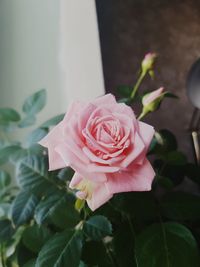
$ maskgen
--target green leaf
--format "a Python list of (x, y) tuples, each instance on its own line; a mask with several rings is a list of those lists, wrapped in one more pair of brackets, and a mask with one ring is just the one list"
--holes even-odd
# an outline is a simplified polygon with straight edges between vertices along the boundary
[(58, 115), (50, 119), (43, 123), (40, 127), (44, 128), (48, 128), (52, 126), (56, 125), (63, 120), (63, 119), (65, 115), (66, 114), (61, 114), (59, 115)]
[(173, 165), (183, 165), (187, 163), (187, 159), (185, 155), (181, 152), (177, 151), (172, 151), (164, 155), (163, 156), (164, 159), (168, 164)]
[(27, 262), (27, 263), (22, 266), (24, 267), (35, 267), (36, 259), (31, 259), (31, 260)]
[(53, 224), (54, 224), (60, 228), (63, 229), (75, 227), (79, 222), (80, 220), (80, 216), (78, 212), (74, 209), (74, 204), (75, 200), (74, 196), (68, 193), (69, 194), (65, 194), (65, 196), (62, 200), (58, 202), (55, 209), (53, 209), (52, 214), (51, 212), (50, 218)]
[(151, 192), (131, 192), (129, 193), (117, 194), (111, 201), (112, 206), (121, 213), (126, 215), (128, 214), (132, 217), (142, 221), (147, 221), (155, 219), (157, 216), (157, 208), (155, 200)]
[(164, 97), (174, 98), (178, 99), (179, 97), (176, 95), (170, 92), (165, 92), (164, 95)]
[(28, 116), (21, 120), (18, 125), (20, 128), (24, 128), (29, 127), (35, 124), (36, 120), (36, 117), (33, 115), (28, 115)]
[(114, 249), (115, 254), (117, 262), (117, 266), (122, 267), (136, 267), (137, 265), (135, 264), (134, 245), (135, 247), (134, 241), (134, 237), (132, 231), (131, 227), (130, 229), (130, 224), (126, 222), (123, 222), (115, 229), (113, 241)]
[(35, 267), (62, 267), (64, 266), (77, 267), (79, 266), (82, 247), (82, 236), (79, 232), (71, 230), (67, 230), (65, 231), (57, 234), (46, 243), (39, 253), (36, 263)]
[(120, 96), (124, 98), (128, 98), (130, 99), (131, 94), (133, 90), (133, 87), (125, 85), (121, 85), (117, 87), (117, 91)]
[[(108, 254), (107, 253), (105, 245), (101, 242), (94, 241), (90, 241), (84, 243), (82, 254), (82, 259), (88, 266), (108, 267), (114, 267), (113, 263), (112, 263)], [(132, 267), (131, 265), (130, 267)]]
[(0, 218), (3, 219), (8, 219), (9, 218), (9, 214), (11, 205), (10, 203), (0, 203)]
[(184, 168), (184, 172), (186, 176), (194, 182), (198, 184), (199, 186), (200, 184), (200, 166), (195, 164), (189, 163), (185, 165)]
[(87, 266), (82, 260), (79, 265), (79, 267), (87, 267)]
[(94, 240), (100, 240), (105, 237), (112, 234), (112, 226), (111, 224), (106, 217), (99, 215), (95, 215), (97, 216), (90, 217), (90, 219), (85, 222), (83, 228), (84, 233), (89, 237)]
[(35, 211), (35, 218), (36, 222), (40, 225), (46, 221), (52, 214), (63, 200), (64, 200), (65, 196), (66, 193), (59, 192), (61, 193), (57, 194), (56, 194), (49, 196), (45, 199), (40, 202), (37, 207)]
[(26, 99), (23, 105), (23, 112), (29, 115), (33, 115), (36, 114), (41, 111), (44, 107), (46, 103), (46, 90), (44, 89), (38, 91)]
[(161, 209), (162, 215), (170, 219), (179, 220), (199, 220), (200, 218), (200, 214), (196, 211), (200, 210), (200, 197), (196, 195), (188, 194), (190, 193), (178, 192), (172, 192), (174, 193), (169, 193), (164, 196), (161, 201)]
[(10, 239), (13, 235), (15, 233), (15, 229), (13, 228), (10, 220), (6, 219), (5, 220), (1, 220), (0, 223), (0, 242), (3, 242)]
[(18, 112), (13, 109), (9, 108), (0, 108), (0, 124), (6, 122), (16, 122), (20, 120), (20, 116)]
[(0, 190), (2, 190), (9, 186), (11, 182), (11, 178), (10, 176), (6, 171), (0, 170)]
[(38, 143), (43, 137), (47, 135), (48, 132), (47, 129), (41, 128), (37, 128), (39, 129), (36, 129), (28, 135), (27, 139), (27, 143), (29, 147), (34, 144)]
[(35, 208), (38, 203), (38, 199), (34, 195), (27, 191), (24, 191), (19, 193), (13, 202), (11, 208), (11, 214), (12, 220), (15, 226), (18, 226), (23, 224), (27, 222), (33, 217)]
[(143, 267), (179, 267), (177, 266), (186, 267), (196, 267), (200, 266), (199, 253), (197, 244), (191, 232), (187, 228), (180, 224), (174, 223), (164, 223), (153, 225), (147, 228), (137, 237), (136, 242), (136, 253), (138, 266)]
[(17, 170), (17, 179), (19, 184), (24, 190), (28, 190), (38, 194), (41, 194), (47, 191), (53, 185), (49, 182), (48, 165), (47, 158), (41, 156), (31, 155), (20, 162), (19, 163)]
[(31, 226), (27, 227), (23, 233), (22, 239), (25, 246), (30, 250), (36, 253), (38, 253), (41, 249), (42, 247), (47, 241), (51, 236), (51, 235), (50, 231), (46, 228), (42, 226), (40, 227), (36, 225)]
[(178, 145), (175, 137), (169, 130), (164, 129), (157, 132), (156, 132), (150, 148), (149, 153), (162, 154), (166, 154), (164, 153), (168, 152), (172, 151), (177, 150)]
[(21, 147), (17, 145), (12, 145), (10, 146), (5, 147), (1, 149), (0, 150), (0, 165), (5, 163), (12, 157), (18, 152), (21, 151)]
[(63, 168), (63, 169), (59, 171), (58, 175), (59, 176), (57, 177), (63, 181), (71, 181), (72, 178), (74, 174), (74, 170), (72, 168), (68, 167), (67, 168)]

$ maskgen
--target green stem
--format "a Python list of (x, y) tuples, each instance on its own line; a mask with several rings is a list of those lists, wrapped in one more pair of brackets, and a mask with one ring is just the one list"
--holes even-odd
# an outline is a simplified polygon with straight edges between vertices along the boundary
[(4, 252), (4, 246), (5, 245), (1, 244), (0, 251), (0, 255), (1, 259), (2, 267), (6, 267), (5, 257)]
[(146, 72), (141, 72), (141, 73), (134, 87), (130, 97), (132, 99), (135, 97), (136, 93), (140, 86), (146, 74)]
[(148, 113), (142, 112), (137, 119), (140, 120)]

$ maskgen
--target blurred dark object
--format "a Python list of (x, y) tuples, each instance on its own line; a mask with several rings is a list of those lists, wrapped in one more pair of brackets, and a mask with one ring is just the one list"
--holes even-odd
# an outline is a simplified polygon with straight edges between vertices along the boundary
[(200, 59), (198, 59), (192, 66), (190, 70), (187, 78), (187, 82), (186, 86), (187, 92), (188, 97), (192, 104), (195, 108), (192, 115), (189, 127), (189, 131), (191, 132), (193, 143), (196, 161), (198, 165), (200, 162), (200, 151), (198, 135), (200, 124), (200, 74)]

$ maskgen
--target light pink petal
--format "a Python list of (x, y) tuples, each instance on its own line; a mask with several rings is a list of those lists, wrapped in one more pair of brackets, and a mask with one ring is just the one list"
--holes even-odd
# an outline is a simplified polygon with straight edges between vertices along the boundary
[(113, 194), (110, 193), (105, 183), (102, 183), (97, 186), (92, 195), (91, 199), (87, 199), (87, 200), (88, 205), (93, 212), (95, 210), (104, 204), (110, 199), (112, 198)]
[(63, 168), (67, 166), (66, 164), (60, 156), (55, 150), (55, 147), (58, 145), (62, 144), (63, 140), (63, 136), (62, 131), (63, 121), (62, 121), (49, 132), (39, 143), (41, 145), (47, 148), (48, 148), (49, 162), (49, 170), (53, 170)]
[(73, 176), (71, 181), (69, 185), (69, 188), (73, 189), (77, 187), (76, 186), (80, 183), (83, 178), (79, 173), (75, 172), (75, 174)]
[(96, 171), (91, 172), (90, 169), (90, 164), (88, 164), (88, 165), (83, 162), (69, 149), (64, 145), (62, 146), (60, 146), (56, 147), (56, 150), (60, 155), (64, 161), (69, 162), (69, 166), (70, 166), (78, 173), (83, 177), (88, 179), (93, 180), (97, 182), (105, 182), (107, 179), (105, 173), (95, 172)]
[(136, 118), (134, 113), (131, 107), (130, 107), (123, 103), (118, 103), (117, 105), (113, 105), (113, 107), (111, 107), (112, 112), (122, 114), (124, 114), (133, 119), (134, 119), (135, 122), (136, 120)]
[(128, 152), (126, 157), (120, 164), (121, 167), (125, 168), (134, 161), (138, 157), (142, 155), (144, 158), (145, 156), (145, 146), (143, 142), (137, 133), (135, 133), (135, 139), (133, 144), (132, 145), (132, 149), (131, 147), (129, 152)]
[(110, 174), (107, 174), (108, 179), (107, 183), (108, 189), (112, 194), (117, 193), (123, 192), (138, 191), (147, 191), (151, 190), (151, 187), (153, 179), (155, 175), (155, 173), (151, 165), (148, 160), (145, 160), (143, 165), (132, 166), (132, 171), (128, 172), (118, 172)]
[(85, 103), (79, 101), (75, 101), (73, 102), (72, 102), (69, 106), (68, 110), (63, 120), (65, 124), (69, 123), (69, 122), (73, 116), (76, 116), (76, 114), (80, 113), (83, 108), (84, 108), (85, 104)]
[(111, 94), (108, 94), (101, 96), (92, 101), (93, 104), (99, 107), (107, 105), (116, 104), (116, 100), (114, 96)]
[(89, 118), (94, 111), (95, 111), (96, 107), (94, 104), (88, 103), (90, 104), (87, 104), (84, 108), (81, 113), (77, 114), (79, 116), (75, 119), (78, 121), (78, 127), (80, 132), (85, 128), (87, 123), (88, 123)]
[(140, 121), (139, 124), (139, 134), (142, 139), (144, 143), (146, 148), (146, 153), (150, 145), (155, 132), (154, 128), (151, 126), (145, 123)]
[(116, 172), (120, 170), (120, 167), (110, 166), (103, 166), (95, 164), (89, 164), (88, 167), (88, 171), (92, 173), (94, 172), (97, 173), (111, 173)]

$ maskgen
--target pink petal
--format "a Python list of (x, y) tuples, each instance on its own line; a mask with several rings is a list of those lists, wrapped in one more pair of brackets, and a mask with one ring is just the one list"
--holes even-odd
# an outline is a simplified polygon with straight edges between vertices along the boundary
[(70, 166), (78, 173), (83, 177), (97, 182), (105, 182), (107, 179), (105, 173), (97, 172), (93, 171), (92, 173), (90, 170), (90, 164), (88, 165), (81, 161), (69, 148), (64, 145), (62, 146), (60, 146), (56, 147), (56, 151), (58, 152), (64, 161), (69, 162), (68, 166), (69, 165)]
[(110, 199), (112, 198), (113, 194), (110, 193), (105, 183), (102, 183), (97, 186), (92, 195), (91, 199), (87, 199), (87, 200), (88, 205), (93, 212), (95, 210), (104, 204)]
[(139, 124), (139, 132), (140, 136), (142, 139), (145, 145), (146, 149), (146, 153), (150, 145), (155, 132), (154, 128), (151, 126), (145, 123), (140, 121)]
[(50, 133), (42, 139), (39, 143), (41, 145), (47, 148), (48, 148), (49, 160), (49, 170), (53, 170), (62, 168), (66, 167), (66, 164), (60, 156), (55, 150), (55, 147), (58, 145), (62, 145), (63, 140), (63, 136), (62, 131), (63, 121), (62, 121), (50, 131)]
[(73, 189), (80, 183), (83, 178), (79, 173), (75, 172), (75, 174), (73, 176), (71, 181), (69, 185), (69, 188)]
[(111, 94), (108, 94), (101, 96), (92, 101), (93, 104), (99, 107), (107, 105), (116, 104), (116, 100), (114, 96)]
[(143, 155), (141, 156), (145, 157), (145, 146), (143, 142), (137, 133), (135, 133), (135, 139), (133, 144), (132, 145), (131, 151), (127, 155), (125, 159), (121, 162), (120, 166), (124, 168), (125, 168), (135, 160), (138, 156)]
[(155, 173), (151, 165), (147, 159), (146, 159), (141, 167), (141, 165), (132, 166), (132, 170), (129, 172), (118, 172), (110, 174), (107, 174), (108, 179), (107, 183), (108, 189), (112, 194), (117, 193), (123, 192), (138, 191), (147, 191), (151, 190), (151, 187), (153, 179), (155, 175)]

